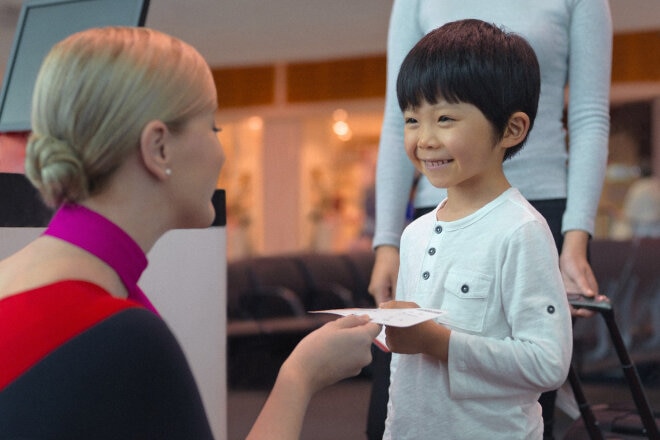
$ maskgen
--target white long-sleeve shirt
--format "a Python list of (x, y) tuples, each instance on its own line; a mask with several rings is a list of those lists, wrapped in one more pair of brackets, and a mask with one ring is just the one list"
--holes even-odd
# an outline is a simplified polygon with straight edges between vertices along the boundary
[(540, 406), (537, 401), (541, 392), (559, 388), (566, 378), (572, 354), (572, 332), (570, 312), (558, 265), (558, 255), (550, 232), (544, 219), (524, 198), (517, 189), (511, 188), (478, 211), (460, 220), (450, 222), (436, 221), (437, 209), (413, 222), (404, 231), (401, 242), (401, 259), (396, 299), (415, 302), (422, 307), (442, 309), (447, 315), (438, 320), (451, 329), (448, 364), (425, 355), (393, 354), (391, 366), (391, 381), (385, 439), (410, 440), (437, 439), (541, 439), (543, 428)]
[[(403, 143), (403, 118), (396, 99), (396, 80), (400, 65), (408, 52), (422, 36), (445, 23), (459, 19), (476, 18), (502, 26), (525, 37), (535, 50), (541, 68), (541, 92), (537, 117), (527, 142), (520, 153), (503, 164), (507, 179), (529, 200), (541, 200), (567, 198), (567, 207), (563, 217), (562, 232), (577, 229), (593, 234), (596, 214), (601, 192), (608, 152), (612, 27), (608, 0), (546, 0), (542, 1), (516, 0), (394, 0), (389, 27), (386, 101), (379, 148), (376, 183), (376, 225), (373, 247), (385, 244), (398, 246), (405, 221), (406, 206), (413, 180), (414, 169), (405, 154)], [(434, 207), (446, 196), (445, 190), (434, 188), (423, 176), (418, 186), (414, 203), (415, 207)], [(566, 149), (566, 133), (562, 123), (566, 85), (570, 87), (567, 121), (570, 151)]]

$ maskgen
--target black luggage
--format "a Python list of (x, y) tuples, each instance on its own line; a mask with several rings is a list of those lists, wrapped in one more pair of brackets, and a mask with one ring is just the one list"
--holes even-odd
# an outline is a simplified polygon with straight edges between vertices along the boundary
[(577, 295), (569, 295), (570, 304), (577, 308), (585, 308), (599, 313), (605, 321), (635, 405), (611, 404), (603, 404), (590, 406), (583, 392), (582, 387), (575, 369), (571, 367), (568, 378), (580, 410), (581, 416), (568, 430), (565, 435), (565, 440), (574, 440), (589, 439), (593, 440), (606, 439), (641, 439), (660, 440), (660, 432), (658, 428), (660, 421), (660, 415), (653, 413), (645, 393), (636, 367), (631, 359), (615, 320), (612, 305), (608, 302), (599, 302)]

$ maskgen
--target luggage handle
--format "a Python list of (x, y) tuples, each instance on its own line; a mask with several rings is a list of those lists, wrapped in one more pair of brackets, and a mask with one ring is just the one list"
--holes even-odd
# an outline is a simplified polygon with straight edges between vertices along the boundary
[[(597, 300), (592, 297), (588, 297), (581, 294), (568, 293), (569, 303), (576, 308), (582, 308), (600, 313), (605, 321), (622, 368), (625, 377), (627, 381), (634, 401), (640, 416), (644, 429), (644, 433), (650, 439), (660, 439), (660, 432), (656, 423), (652, 410), (642, 386), (638, 372), (626, 348), (615, 320), (614, 313), (611, 303), (606, 300)], [(595, 420), (589, 408), (582, 408), (586, 403), (586, 399), (582, 395), (582, 401), (578, 402), (581, 406), (581, 410), (585, 409), (587, 413), (591, 413), (591, 417), (588, 416), (585, 420), (586, 422)], [(576, 387), (573, 385), (574, 393)], [(602, 438), (602, 436), (591, 438)]]
[(580, 293), (568, 293), (567, 295), (570, 304), (575, 308), (582, 308), (593, 311), (599, 312), (608, 311), (612, 310), (612, 306), (608, 299), (597, 299), (596, 297), (592, 297), (586, 296)]

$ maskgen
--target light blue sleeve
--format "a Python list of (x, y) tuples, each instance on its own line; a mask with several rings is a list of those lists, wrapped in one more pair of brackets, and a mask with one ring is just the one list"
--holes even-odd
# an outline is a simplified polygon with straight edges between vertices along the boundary
[(385, 107), (380, 140), (376, 176), (376, 220), (373, 246), (386, 245), (399, 246), (401, 233), (404, 227), (406, 208), (414, 177), (414, 168), (406, 156), (403, 144), (403, 120), (396, 96), (396, 82), (400, 65), (409, 51), (424, 34), (418, 24), (419, 1), (407, 0), (394, 0), (390, 18), (387, 48), (387, 73)]
[(574, 0), (570, 29), (568, 128), (569, 134), (569, 153), (567, 207), (563, 219), (562, 232), (578, 229), (586, 231), (593, 235), (595, 227), (595, 219), (602, 189), (608, 153), (609, 121), (609, 100), (612, 54), (612, 24), (608, 0)]

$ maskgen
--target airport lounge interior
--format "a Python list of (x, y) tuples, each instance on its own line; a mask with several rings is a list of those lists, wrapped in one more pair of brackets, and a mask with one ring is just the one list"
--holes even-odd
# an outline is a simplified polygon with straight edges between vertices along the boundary
[[(31, 129), (13, 121), (12, 105), (28, 105), (34, 78), (19, 69), (37, 69), (43, 56), (31, 56), (31, 51), (46, 50), (65, 35), (82, 29), (46, 25), (80, 10), (89, 27), (115, 24), (112, 12), (89, 14), (85, 8), (135, 8), (117, 24), (145, 26), (170, 34), (194, 46), (209, 64), (217, 90), (216, 133), (226, 157), (212, 201), (217, 216), (208, 231), (178, 230), (169, 232), (149, 254), (149, 267), (139, 283), (174, 333), (190, 363), (215, 440), (245, 438), (263, 406), (284, 361), (303, 338), (336, 316), (309, 312), (330, 309), (375, 309), (378, 305), (369, 291), (376, 256), (373, 240), (379, 221), (378, 172), (388, 77), (388, 38), (392, 7), (409, 0), (324, 1), (320, 0), (149, 0), (0, 0), (0, 77), (3, 83), (0, 117), (0, 259), (9, 256), (43, 231), (53, 215), (24, 176), (25, 146)], [(589, 0), (608, 5), (612, 27), (612, 50), (607, 161), (588, 246), (589, 260), (601, 294), (608, 297), (608, 314), (596, 309), (594, 316), (574, 318), (572, 368), (591, 407), (620, 404), (639, 411), (630, 389), (637, 383), (660, 424), (660, 81), (660, 3), (656, 0)], [(369, 363), (354, 377), (344, 379), (317, 392), (309, 402), (300, 436), (303, 440), (372, 439), (366, 434), (377, 367)], [(572, 434), (583, 418), (569, 379), (556, 394), (554, 439), (590, 438)], [(615, 345), (608, 315), (612, 317), (634, 373), (632, 380)], [(562, 124), (571, 119), (570, 84), (566, 89)], [(416, 189), (411, 185), (407, 205), (406, 221), (411, 221)], [(0, 364), (3, 354), (0, 334)]]

